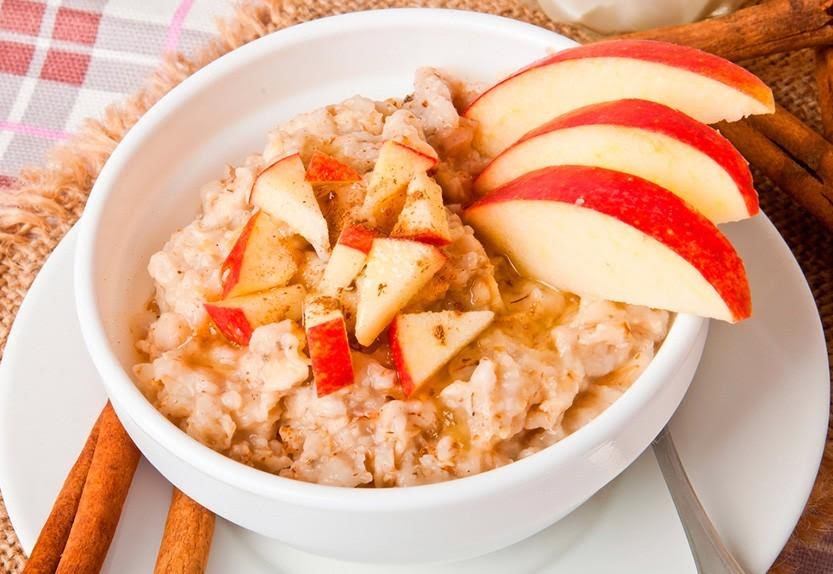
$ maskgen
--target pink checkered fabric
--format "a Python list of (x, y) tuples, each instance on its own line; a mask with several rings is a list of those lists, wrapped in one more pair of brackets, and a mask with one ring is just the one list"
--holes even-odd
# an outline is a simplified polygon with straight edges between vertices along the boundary
[(99, 115), (107, 105), (136, 90), (159, 62), (164, 53), (176, 50), (191, 53), (204, 43), (213, 31), (214, 18), (231, 13), (232, 2), (224, 0), (0, 0), (0, 187), (11, 185), (21, 168), (43, 163), (45, 152), (55, 143), (68, 137), (86, 117)]

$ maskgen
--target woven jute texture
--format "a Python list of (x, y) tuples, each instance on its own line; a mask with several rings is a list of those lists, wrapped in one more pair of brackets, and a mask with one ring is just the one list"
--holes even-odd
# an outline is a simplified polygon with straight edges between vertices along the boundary
[[(20, 302), (48, 254), (81, 214), (91, 186), (106, 159), (128, 129), (162, 95), (205, 64), (251, 40), (287, 26), (328, 15), (375, 8), (417, 6), (454, 8), (492, 13), (529, 22), (559, 32), (580, 41), (594, 40), (594, 35), (583, 29), (553, 23), (542, 13), (519, 0), (463, 0), (441, 1), (341, 0), (306, 3), (302, 1), (252, 0), (240, 5), (233, 16), (218, 23), (218, 35), (193, 60), (180, 56), (170, 57), (149, 80), (145, 88), (121, 104), (109, 108), (99, 120), (91, 120), (66, 144), (54, 150), (47, 165), (23, 172), (16, 188), (0, 195), (0, 350), (4, 344)], [(790, 246), (806, 274), (822, 316), (830, 354), (833, 346), (833, 236), (766, 180), (757, 177), (762, 205)], [(828, 440), (822, 470), (800, 524), (772, 571), (780, 573), (833, 571), (833, 444)], [(812, 71), (813, 54), (803, 51), (744, 63), (772, 86), (779, 102), (816, 127), (819, 122)], [(0, 570), (11, 573), (21, 572), (25, 558), (0, 501)], [(796, 392), (800, 392), (801, 381), (796, 381)]]

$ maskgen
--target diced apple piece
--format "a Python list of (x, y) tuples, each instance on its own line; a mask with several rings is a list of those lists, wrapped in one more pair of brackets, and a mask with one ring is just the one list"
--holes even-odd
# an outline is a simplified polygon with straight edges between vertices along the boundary
[(255, 180), (250, 197), (250, 202), (274, 218), (285, 222), (312, 245), (319, 257), (325, 260), (328, 259), (330, 246), (327, 224), (316, 199), (312, 186), (305, 179), (305, 170), (299, 154), (294, 154), (278, 160), (260, 173)]
[(376, 233), (359, 225), (351, 225), (345, 227), (342, 231), (337, 242), (340, 245), (357, 250), (365, 254), (369, 253), (372, 247), (374, 239), (378, 236)]
[(398, 315), (390, 326), (389, 337), (392, 356), (405, 397), (412, 395), (419, 387), (485, 330), (493, 320), (495, 314), (491, 311), (472, 311), (468, 312), (443, 311)]
[(350, 183), (358, 181), (362, 178), (359, 173), (351, 167), (328, 155), (316, 150), (312, 154), (308, 163), (305, 177), (306, 181), (314, 184), (321, 183)]
[(283, 236), (275, 221), (263, 211), (258, 211), (248, 221), (221, 267), (221, 273), (223, 277), (223, 298), (231, 298), (286, 284), (298, 268), (290, 250), (283, 243)]
[(602, 167), (636, 175), (659, 185), (678, 195), (716, 224), (748, 218), (759, 212), (758, 198), (747, 162), (730, 142), (713, 129), (665, 105), (644, 100), (628, 99), (590, 105), (558, 117), (527, 134), (495, 158), (474, 181), (474, 190), (480, 194), (486, 194), (531, 171), (553, 165), (581, 165)]
[(378, 238), (374, 240), (364, 269), (356, 280), (358, 297), (355, 334), (359, 343), (366, 346), (370, 345), (385, 328), (393, 318), (445, 263), (446, 256), (436, 247), (412, 240), (387, 238)]
[(393, 138), (393, 140), (412, 149), (433, 161), (432, 167), (438, 162), (438, 155), (435, 149), (427, 142), (417, 137), (398, 136)]
[(354, 383), (354, 378), (351, 355), (344, 317), (338, 301), (333, 297), (322, 295), (311, 295), (306, 298), (304, 305), (304, 320), (308, 346), (317, 393), (319, 398)]
[(242, 296), (211, 303), (206, 303), (204, 307), (217, 328), (228, 340), (243, 346), (248, 345), (251, 335), (257, 327), (287, 319), (299, 321), (302, 313), (302, 307), (305, 291), (300, 284), (286, 287), (280, 287)]
[(325, 269), (324, 274), (318, 289), (324, 294), (335, 295), (339, 290), (349, 286), (361, 270), (364, 265), (376, 234), (360, 226), (348, 226), (343, 229)]
[(489, 156), (496, 156), (526, 133), (559, 115), (590, 104), (627, 98), (639, 98), (663, 103), (709, 125), (722, 120), (735, 121), (748, 115), (774, 112), (774, 102), (771, 90), (756, 76), (729, 61), (693, 48), (661, 42), (642, 40), (614, 40), (567, 49), (544, 58), (522, 69), (490, 88), (471, 104), (463, 115), (480, 123), (475, 135), (475, 145)]
[(391, 237), (402, 237), (440, 246), (448, 244), (451, 239), (450, 231), (442, 194), (442, 188), (423, 171), (415, 175), (408, 186), (404, 206), (391, 233)]
[(465, 211), (465, 218), (479, 237), (507, 256), (521, 273), (561, 289), (611, 300), (737, 322), (751, 315), (751, 297), (743, 263), (731, 244), (711, 222), (669, 191), (638, 177), (602, 168), (579, 166), (554, 166), (529, 173), (479, 200)]
[(307, 332), (307, 337), (317, 395), (321, 397), (353, 384), (355, 380), (344, 318), (340, 317), (312, 327)]
[(388, 140), (383, 143), (369, 180), (368, 189), (363, 208), (372, 225), (381, 226), (394, 221), (403, 204), (406, 189), (411, 179), (418, 173), (427, 171), (437, 164), (437, 156), (428, 145), (418, 148), (396, 140)]

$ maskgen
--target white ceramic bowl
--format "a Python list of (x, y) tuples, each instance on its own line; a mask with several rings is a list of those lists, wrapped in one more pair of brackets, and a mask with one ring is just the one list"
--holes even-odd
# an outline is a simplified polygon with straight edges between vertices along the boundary
[(306, 550), (343, 559), (382, 562), (457, 560), (494, 550), (527, 537), (566, 515), (616, 476), (643, 451), (676, 409), (692, 378), (703, 349), (708, 322), (691, 316), (678, 316), (655, 360), (624, 396), (589, 425), (554, 446), (511, 465), (468, 478), (427, 486), (378, 490), (329, 487), (277, 477), (239, 464), (197, 443), (158, 413), (133, 384), (129, 372), (137, 358), (129, 321), (152, 293), (146, 262), (176, 228), (190, 221), (198, 210), (198, 186), (221, 175), (223, 166), (263, 147), (267, 130), (293, 115), (358, 94), (380, 98), (409, 93), (414, 69), (425, 64), (443, 67), (473, 80), (490, 81), (552, 50), (573, 45), (570, 40), (516, 21), (472, 13), (436, 10), (392, 10), (333, 17), (294, 27), (248, 44), (203, 69), (167, 95), (133, 127), (102, 170), (82, 218), (75, 272), (78, 312), (86, 344), (119, 417), (147, 459), (176, 486), (219, 515), (242, 526)]

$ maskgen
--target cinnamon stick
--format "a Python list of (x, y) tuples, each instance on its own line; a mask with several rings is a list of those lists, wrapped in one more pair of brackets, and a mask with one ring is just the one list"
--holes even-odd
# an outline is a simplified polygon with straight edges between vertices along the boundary
[(156, 574), (200, 574), (205, 571), (211, 546), (215, 522), (214, 514), (197, 503), (174, 487), (170, 506), (154, 572)]
[(765, 2), (739, 10), (726, 16), (712, 18), (691, 24), (661, 28), (628, 34), (620, 37), (632, 39), (647, 39), (667, 41), (701, 49), (734, 61), (833, 43), (833, 0), (770, 0)]
[(823, 131), (823, 135), (828, 141), (833, 142), (833, 47), (824, 47), (816, 51), (816, 63), (815, 72), (818, 89), (818, 100)]
[(100, 571), (116, 529), (129, 488), (141, 455), (122, 426), (109, 402), (101, 413), (97, 442), (87, 477), (68, 539), (56, 571), (59, 574), (95, 574)]
[(66, 478), (61, 490), (43, 527), (22, 574), (52, 574), (56, 570), (70, 533), (92, 461), (100, 426), (101, 416), (99, 416), (88, 437), (77, 459)]
[(721, 133), (730, 140), (741, 153), (765, 175), (783, 190), (788, 193), (801, 205), (833, 231), (833, 191), (814, 177), (791, 158), (779, 147), (760, 132), (744, 121), (731, 124), (723, 123), (716, 125)]
[[(828, 184), (833, 184), (833, 146), (819, 134), (781, 106), (777, 105), (775, 114), (771, 114), (751, 116), (745, 120), (753, 127), (784, 149), (802, 164), (818, 175), (819, 179)], [(833, 194), (829, 197), (833, 201)]]

